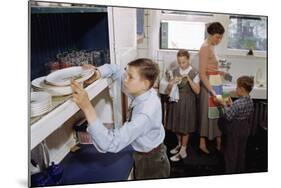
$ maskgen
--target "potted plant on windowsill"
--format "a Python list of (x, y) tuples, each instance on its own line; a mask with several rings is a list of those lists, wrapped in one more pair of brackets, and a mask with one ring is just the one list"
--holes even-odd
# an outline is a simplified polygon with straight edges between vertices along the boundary
[(247, 52), (247, 55), (249, 55), (253, 56), (254, 54), (254, 52), (253, 52), (255, 48), (255, 42), (253, 41), (254, 40), (249, 39), (245, 40), (245, 45), (246, 49), (250, 50)]

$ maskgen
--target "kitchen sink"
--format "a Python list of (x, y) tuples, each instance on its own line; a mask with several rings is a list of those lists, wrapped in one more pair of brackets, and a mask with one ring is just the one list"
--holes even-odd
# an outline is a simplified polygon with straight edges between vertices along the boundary
[[(267, 87), (263, 86), (264, 87), (254, 86), (253, 90), (251, 91), (250, 96), (255, 99), (267, 99)], [(223, 83), (223, 90), (224, 92), (228, 92), (232, 97), (237, 97), (235, 93), (236, 87), (236, 83)]]

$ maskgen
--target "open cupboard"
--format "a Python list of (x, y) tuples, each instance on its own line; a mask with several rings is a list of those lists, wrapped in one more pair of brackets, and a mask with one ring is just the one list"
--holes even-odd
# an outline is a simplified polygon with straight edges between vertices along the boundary
[[(45, 76), (55, 69), (63, 68), (66, 65), (63, 58), (70, 57), (76, 53), (79, 57), (72, 56), (72, 59), (65, 61), (73, 65), (80, 65), (84, 63), (89, 63), (98, 66), (107, 63), (114, 63), (123, 67), (130, 61), (136, 58), (137, 54), (136, 44), (137, 40), (136, 21), (136, 9), (96, 6), (84, 6), (74, 5), (65, 7), (49, 6), (39, 6), (30, 3), (30, 21), (29, 32), (30, 44), (29, 53), (30, 61), (29, 65), (30, 69), (30, 82), (39, 77)], [(30, 118), (29, 121), (30, 126), (29, 131), (29, 148), (31, 160), (34, 153), (41, 152), (40, 148), (43, 143), (48, 153), (48, 163), (53, 162), (56, 164), (60, 163), (69, 153), (71, 148), (77, 144), (75, 133), (72, 127), (84, 121), (84, 116), (77, 106), (71, 99), (71, 95), (65, 96), (52, 96), (52, 109), (48, 112), (40, 116)], [(92, 102), (95, 107), (100, 118), (104, 123), (111, 124), (117, 127), (122, 125), (122, 111), (121, 92), (112, 80), (108, 79), (100, 79), (85, 88)], [(85, 56), (89, 54), (88, 58), (78, 59), (82, 56)], [(34, 156), (44, 157), (42, 153)], [(30, 90), (33, 91), (32, 84), (30, 84)]]

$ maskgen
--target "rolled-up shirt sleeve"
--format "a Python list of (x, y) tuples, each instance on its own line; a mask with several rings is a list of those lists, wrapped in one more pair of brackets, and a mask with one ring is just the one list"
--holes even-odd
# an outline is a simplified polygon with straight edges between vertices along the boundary
[(100, 73), (102, 78), (112, 78), (113, 81), (117, 82), (118, 88), (119, 86), (122, 92), (130, 97), (129, 95), (123, 86), (123, 80), (124, 80), (126, 75), (126, 71), (122, 68), (119, 66), (115, 64), (105, 64), (97, 68), (98, 69)]
[(113, 64), (105, 64), (97, 68), (100, 71), (101, 75), (102, 78), (106, 78), (110, 77), (114, 80), (120, 80), (118, 79), (122, 80), (124, 76), (125, 72), (126, 71), (118, 66), (119, 65)]
[(103, 152), (111, 152), (116, 153), (118, 152), (130, 144), (136, 139), (143, 134), (146, 129), (145, 126), (149, 124), (150, 119), (149, 118), (146, 114), (136, 114), (131, 122), (126, 122), (121, 128), (111, 129), (107, 129), (107, 128), (103, 126), (102, 122), (98, 119), (97, 119), (93, 122), (89, 123), (89, 125), (87, 129), (87, 131), (91, 136), (93, 143), (96, 147), (98, 151)]

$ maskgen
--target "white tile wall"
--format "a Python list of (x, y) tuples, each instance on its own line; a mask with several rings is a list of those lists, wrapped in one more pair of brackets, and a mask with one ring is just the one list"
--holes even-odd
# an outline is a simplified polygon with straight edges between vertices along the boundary
[(266, 58), (246, 57), (227, 57), (227, 60), (232, 63), (231, 66), (231, 68), (229, 72), (231, 73), (234, 79), (235, 82), (237, 78), (242, 75), (247, 75), (254, 76), (255, 78), (257, 70), (260, 69), (262, 73), (262, 77), (265, 82), (266, 82), (267, 76), (267, 62)]
[(140, 49), (146, 49), (147, 51), (148, 45), (148, 38), (146, 37), (142, 39), (141, 42), (142, 43), (138, 43), (137, 48)]
[[(242, 75), (256, 76), (256, 73), (259, 68), (262, 72), (262, 76), (264, 81), (266, 82), (267, 76), (267, 62), (266, 58), (257, 57), (239, 56), (226, 56), (227, 61), (231, 62), (231, 68), (229, 72), (233, 77), (233, 81), (235, 82), (238, 77)], [(159, 52), (161, 60), (162, 58), (163, 60), (164, 66), (162, 66), (166, 69), (171, 66), (171, 64), (176, 62), (176, 51), (165, 51), (163, 50)], [(198, 69), (199, 68), (198, 63), (198, 54), (196, 53), (191, 53), (191, 63), (194, 67)]]
[(138, 58), (147, 58), (148, 57), (148, 53), (147, 48), (145, 49), (138, 49)]

